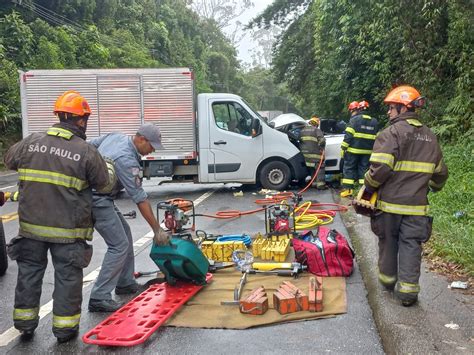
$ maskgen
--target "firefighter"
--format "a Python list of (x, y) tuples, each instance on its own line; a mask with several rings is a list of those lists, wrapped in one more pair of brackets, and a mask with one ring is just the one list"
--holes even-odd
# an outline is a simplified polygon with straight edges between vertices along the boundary
[(302, 129), (300, 137), (300, 149), (304, 156), (306, 165), (312, 177), (313, 176), (322, 158), (323, 159), (316, 180), (316, 189), (323, 190), (327, 188), (325, 181), (325, 169), (324, 158), (322, 155), (325, 148), (326, 141), (323, 133), (319, 127), (320, 121), (316, 115), (313, 115), (309, 121), (309, 125)]
[(365, 189), (369, 194), (378, 191), (377, 212), (371, 219), (372, 230), (379, 238), (379, 256), (378, 260), (379, 280), (383, 286), (389, 289), (395, 288), (396, 295), (404, 306), (410, 306), (416, 303), (420, 288), (419, 283), (422, 246), (430, 237), (432, 225), (432, 217), (427, 216), (428, 208), (427, 191), (438, 191), (443, 187), (448, 177), (448, 170), (443, 161), (442, 153), (436, 137), (431, 130), (419, 121), (415, 109), (424, 105), (424, 99), (416, 89), (410, 86), (401, 86), (392, 90), (383, 101), (388, 105), (389, 126), (380, 133), (376, 140), (370, 160), (370, 168), (365, 177)]
[(354, 101), (349, 104), (349, 109), (351, 116), (349, 123), (345, 131), (345, 136), (341, 146), (341, 156), (344, 160), (343, 171), (343, 177), (342, 181), (343, 189), (340, 194), (341, 197), (348, 197), (353, 196), (354, 186), (357, 181), (360, 186), (364, 184), (364, 175), (369, 166), (369, 159), (378, 130), (378, 121), (364, 112), (369, 106), (367, 101), (360, 102)]
[(100, 272), (91, 292), (88, 308), (90, 312), (114, 312), (123, 305), (112, 299), (112, 290), (118, 295), (135, 294), (141, 289), (133, 277), (134, 270), (134, 258), (133, 241), (130, 227), (119, 210), (115, 205), (114, 201), (119, 193), (123, 188), (137, 205), (139, 210), (154, 232), (154, 239), (156, 244), (167, 244), (169, 236), (160, 226), (154, 215), (146, 193), (142, 186), (141, 156), (148, 155), (156, 149), (163, 149), (160, 130), (154, 124), (145, 124), (140, 127), (135, 136), (131, 137), (118, 133), (111, 133), (92, 140), (91, 144), (96, 147), (106, 160), (110, 170), (116, 177), (116, 182), (109, 191), (104, 190), (94, 192), (93, 201), (93, 214), (96, 229), (104, 239), (107, 245), (107, 251), (103, 260)]
[(55, 270), (54, 277), (53, 308), (53, 332), (59, 343), (65, 342), (77, 336), (81, 312), (83, 269), (88, 266), (92, 256), (92, 246), (86, 243), (92, 239), (93, 230), (92, 213), (92, 188), (101, 188), (108, 185), (109, 179), (106, 165), (96, 148), (85, 142), (87, 124), (91, 111), (86, 99), (74, 91), (67, 91), (57, 99), (53, 112), (60, 120), (44, 133), (33, 133), (10, 148), (5, 157), (5, 165), (10, 169), (19, 171), (19, 235), (8, 245), (8, 253), (12, 260), (16, 260), (18, 265), (18, 278), (15, 293), (13, 318), (15, 328), (21, 332), (24, 340), (32, 337), (39, 321), (39, 309), (43, 278), (48, 262), (47, 254), (49, 249)]

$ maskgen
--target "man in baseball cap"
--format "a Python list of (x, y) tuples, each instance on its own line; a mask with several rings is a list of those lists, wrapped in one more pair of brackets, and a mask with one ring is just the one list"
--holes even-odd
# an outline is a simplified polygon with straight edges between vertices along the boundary
[(146, 155), (152, 153), (150, 152), (143, 154), (138, 148), (141, 144), (140, 137), (142, 137), (151, 145), (154, 150), (161, 150), (165, 149), (161, 142), (161, 133), (159, 129), (156, 125), (149, 123), (143, 124), (138, 130), (134, 142), (141, 155)]
[(93, 139), (90, 143), (96, 147), (101, 155), (106, 159), (110, 174), (113, 178), (113, 186), (106, 190), (94, 191), (92, 212), (95, 222), (95, 228), (104, 239), (107, 245), (107, 250), (102, 264), (101, 269), (91, 293), (88, 307), (90, 312), (114, 312), (123, 305), (112, 298), (113, 291), (118, 295), (135, 294), (143, 288), (136, 281), (134, 277), (134, 263), (133, 240), (130, 227), (116, 206), (114, 201), (120, 191), (124, 189), (136, 204), (141, 214), (148, 223), (154, 234), (154, 243), (165, 246), (169, 241), (169, 234), (161, 228), (154, 214), (147, 195), (142, 186), (141, 156), (147, 155), (156, 150), (164, 149), (161, 143), (161, 134), (159, 128), (153, 124), (148, 123), (141, 126), (135, 135), (131, 137), (121, 133), (112, 133)]

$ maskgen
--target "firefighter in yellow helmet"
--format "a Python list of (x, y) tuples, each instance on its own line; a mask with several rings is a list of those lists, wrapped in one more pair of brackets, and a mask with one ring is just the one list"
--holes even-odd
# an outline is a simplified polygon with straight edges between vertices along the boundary
[[(324, 159), (323, 152), (325, 148), (326, 141), (323, 133), (319, 127), (320, 123), (320, 119), (314, 114), (309, 121), (307, 126), (302, 129), (300, 137), (300, 149), (305, 159), (306, 165), (312, 177), (313, 176), (321, 160)], [(316, 180), (316, 188), (322, 190), (327, 188), (325, 181), (325, 169), (324, 160), (322, 161)]]
[(59, 343), (65, 342), (77, 336), (81, 312), (83, 269), (88, 266), (92, 255), (92, 247), (86, 242), (91, 240), (93, 232), (92, 211), (92, 188), (101, 188), (107, 185), (109, 177), (106, 165), (96, 148), (87, 143), (85, 134), (91, 110), (85, 98), (75, 91), (67, 91), (57, 99), (54, 111), (60, 122), (52, 126), (44, 133), (33, 133), (10, 148), (5, 157), (5, 165), (10, 169), (19, 171), (19, 234), (8, 246), (8, 253), (11, 259), (18, 262), (18, 278), (15, 294), (13, 317), (14, 325), (22, 334), (22, 339), (32, 338), (39, 321), (39, 309), (43, 278), (48, 262), (48, 249), (51, 255), (54, 267), (53, 315), (52, 319), (53, 331)]
[(395, 288), (396, 295), (404, 306), (410, 306), (416, 303), (420, 289), (419, 284), (422, 244), (428, 240), (431, 234), (432, 218), (428, 216), (428, 191), (438, 191), (443, 187), (448, 177), (448, 170), (443, 161), (442, 153), (436, 137), (431, 130), (420, 122), (415, 109), (424, 105), (424, 99), (416, 89), (410, 86), (400, 86), (389, 92), (384, 102), (388, 107), (389, 126), (377, 136), (370, 159), (370, 169), (365, 175), (365, 188), (368, 193), (378, 192), (377, 211), (371, 219), (372, 230), (379, 238), (379, 257), (378, 261), (379, 279), (382, 285), (389, 289)]

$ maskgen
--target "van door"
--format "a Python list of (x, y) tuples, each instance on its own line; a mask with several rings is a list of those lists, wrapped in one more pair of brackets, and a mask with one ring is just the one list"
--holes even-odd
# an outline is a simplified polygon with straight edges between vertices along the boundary
[(231, 181), (254, 182), (256, 177), (256, 169), (263, 156), (263, 135), (252, 138), (251, 133), (251, 125), (254, 118), (244, 105), (238, 102), (232, 101), (209, 100), (209, 111), (211, 114), (209, 125), (209, 141), (210, 152), (208, 160), (208, 169), (210, 180), (213, 176), (215, 182), (224, 181)]

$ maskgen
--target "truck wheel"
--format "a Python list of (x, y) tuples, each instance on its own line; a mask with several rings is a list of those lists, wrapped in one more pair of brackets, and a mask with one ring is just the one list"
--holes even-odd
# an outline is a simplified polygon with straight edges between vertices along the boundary
[(7, 269), (8, 265), (8, 260), (6, 250), (6, 242), (3, 224), (0, 217), (0, 276), (4, 275)]
[(272, 161), (263, 166), (260, 173), (260, 181), (262, 185), (265, 189), (282, 190), (286, 188), (289, 184), (291, 180), (291, 172), (289, 167), (284, 163), (280, 161)]

